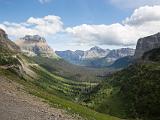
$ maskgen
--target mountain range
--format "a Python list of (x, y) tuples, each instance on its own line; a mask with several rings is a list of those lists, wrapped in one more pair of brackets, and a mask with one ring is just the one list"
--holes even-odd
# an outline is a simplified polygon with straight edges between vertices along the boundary
[(97, 46), (93, 47), (89, 50), (85, 51), (79, 50), (73, 51), (69, 50), (65, 51), (56, 51), (56, 54), (67, 61), (73, 64), (84, 66), (93, 67), (106, 67), (110, 65), (115, 61), (120, 58), (127, 56), (133, 56), (135, 51), (134, 49), (130, 48), (123, 48), (114, 50), (104, 49), (101, 48)]
[(73, 51), (69, 50), (63, 51), (55, 51), (49, 46), (44, 38), (38, 35), (27, 35), (23, 37), (15, 41), (15, 42), (20, 48), (22, 52), (26, 55), (31, 57), (38, 56), (51, 58), (61, 58), (72, 64), (83, 66), (96, 68), (105, 67), (109, 66), (114, 63), (117, 59), (128, 56), (133, 56), (135, 51), (134, 49), (128, 48), (123, 48), (114, 50), (104, 49), (101, 48), (97, 46), (93, 47), (89, 50), (84, 51), (80, 50)]

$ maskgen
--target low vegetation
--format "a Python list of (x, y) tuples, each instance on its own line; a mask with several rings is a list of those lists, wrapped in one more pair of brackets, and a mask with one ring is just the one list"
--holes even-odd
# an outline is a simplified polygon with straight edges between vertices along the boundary
[(94, 82), (98, 82), (104, 79), (104, 75), (105, 76), (109, 73), (111, 73), (116, 70), (106, 68), (104, 69), (92, 68), (82, 67), (74, 65), (71, 64), (67, 62), (62, 59), (43, 58), (41, 57), (33, 57), (32, 59), (38, 64), (42, 67), (46, 69), (50, 72), (59, 76), (63, 76), (61, 77), (71, 80), (77, 81)]
[(136, 119), (153, 120), (159, 120), (160, 118), (159, 114), (160, 104), (159, 99), (160, 101), (160, 83), (159, 85), (160, 79), (160, 60), (159, 56), (160, 54), (159, 49), (155, 49), (153, 50), (148, 52), (144, 54), (143, 59), (143, 60), (138, 61), (134, 64), (125, 69), (115, 73), (109, 77), (106, 78), (99, 86), (94, 92), (88, 93), (84, 96), (82, 100), (82, 104), (87, 106), (99, 112), (108, 114), (122, 118), (132, 118)]
[[(50, 89), (48, 89), (45, 84), (45, 83), (42, 82), (40, 86), (40, 84), (35, 84), (38, 82), (33, 80), (32, 78), (28, 79), (29, 78), (25, 79), (24, 77), (20, 78), (9, 70), (1, 69), (0, 70), (0, 75), (2, 75), (21, 84), (24, 86), (26, 91), (27, 91), (31, 94), (35, 95), (42, 98), (48, 103), (52, 106), (60, 108), (65, 109), (69, 112), (71, 113), (75, 113), (80, 115), (85, 118), (89, 120), (119, 120), (119, 118), (114, 117), (107, 115), (99, 113), (86, 107), (80, 105), (76, 103), (69, 100), (64, 99), (64, 95), (59, 92), (59, 94), (56, 90)], [(43, 79), (38, 79), (41, 80)]]

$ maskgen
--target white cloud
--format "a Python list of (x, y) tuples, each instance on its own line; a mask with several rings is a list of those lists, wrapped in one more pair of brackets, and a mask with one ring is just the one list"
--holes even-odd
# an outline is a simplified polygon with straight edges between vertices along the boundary
[(38, 1), (42, 4), (50, 2), (52, 0), (40, 0)]
[(160, 0), (110, 0), (110, 1), (112, 4), (121, 8), (137, 8), (141, 6), (146, 6), (147, 5), (151, 6), (156, 5), (160, 5)]
[(18, 23), (4, 22), (1, 24), (0, 23), (0, 27), (6, 31), (9, 35), (20, 37), (21, 36), (28, 35), (32, 35), (37, 34), (43, 36), (53, 35), (63, 30), (63, 24), (60, 17), (59, 16), (49, 15), (47, 16), (46, 16), (42, 18), (37, 18), (31, 17), (26, 21), (22, 23)]
[[(131, 46), (136, 45), (137, 40), (141, 37), (143, 37), (160, 32), (160, 6), (146, 6), (138, 8), (134, 11), (132, 15), (127, 18), (120, 23), (116, 23), (108, 25), (104, 24), (98, 25), (90, 25), (84, 24), (77, 26), (65, 28), (65, 31), (63, 27), (63, 22), (62, 22), (60, 17), (52, 15), (49, 15), (42, 18), (37, 18), (31, 17), (24, 22), (20, 23), (2, 22), (4, 23), (0, 24), (0, 28), (4, 29), (9, 35), (21, 37), (27, 34), (34, 35), (32, 34), (36, 34), (46, 37), (44, 36), (49, 36), (50, 38), (54, 38), (55, 34), (60, 32), (61, 36), (63, 31), (63, 37), (60, 37), (61, 40), (56, 40), (56, 42), (61, 41), (58, 43), (67, 45), (67, 43), (73, 46), (78, 46), (82, 45), (87, 46), (99, 45), (126, 46)], [(61, 42), (66, 41), (63, 43)]]
[(145, 7), (140, 7), (140, 8), (135, 10), (131, 16), (127, 18), (123, 21), (124, 24), (135, 25), (140, 25), (148, 22), (159, 21), (160, 21), (160, 6), (143, 6)]
[(135, 45), (138, 39), (138, 38), (153, 34), (159, 32), (160, 32), (160, 15), (159, 10), (160, 12), (160, 6), (156, 6), (148, 7), (150, 6), (146, 6), (144, 7), (140, 7), (140, 8), (135, 10), (131, 16), (132, 17), (127, 18), (122, 22), (124, 23), (117, 23), (109, 25), (88, 25), (84, 24), (79, 26), (72, 27), (67, 28), (66, 31), (70, 34), (76, 39), (77, 43), (82, 44), (90, 44), (109, 45), (132, 45), (130, 46)]
[(117, 24), (107, 25), (87, 25), (85, 24), (71, 28), (67, 28), (66, 30), (68, 33), (73, 35), (79, 44), (92, 44), (97, 45), (95, 44), (104, 45), (131, 45), (135, 44), (135, 41), (133, 40), (137, 39), (137, 36), (133, 28), (129, 26), (123, 26), (122, 24), (116, 23)]

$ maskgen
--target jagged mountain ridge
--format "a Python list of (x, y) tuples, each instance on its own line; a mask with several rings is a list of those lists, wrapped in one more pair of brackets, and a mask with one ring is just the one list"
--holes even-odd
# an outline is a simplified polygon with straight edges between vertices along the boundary
[(89, 50), (85, 51), (79, 50), (73, 51), (69, 50), (63, 51), (56, 51), (57, 55), (58, 55), (66, 60), (74, 61), (90, 59), (99, 58), (105, 57), (109, 52), (111, 50), (106, 49), (108, 50), (103, 49), (99, 47), (95, 46), (96, 47), (93, 47)]
[(96, 59), (99, 58), (105, 57), (110, 51), (109, 49), (103, 49), (97, 46), (93, 47), (89, 50), (85, 51), (84, 52), (84, 56), (83, 54), (82, 60), (91, 59), (95, 59), (96, 57)]
[(135, 51), (134, 49), (128, 48), (123, 48), (115, 50), (103, 49), (99, 47), (96, 46), (90, 49), (91, 50), (83, 51), (79, 50), (73, 51), (69, 50), (65, 51), (56, 51), (56, 54), (60, 56), (62, 58), (70, 62), (71, 63), (80, 65), (84, 66), (95, 67), (102, 67), (106, 66), (105, 67), (111, 64), (118, 59), (122, 57), (129, 56), (133, 56)]
[(25, 35), (27, 36), (20, 38), (20, 39), (15, 41), (16, 44), (21, 48), (22, 52), (29, 56), (35, 56), (50, 57), (57, 57), (57, 56), (53, 50), (47, 43), (45, 39), (45, 38), (42, 37), (38, 35), (32, 35), (34, 36), (29, 35)]

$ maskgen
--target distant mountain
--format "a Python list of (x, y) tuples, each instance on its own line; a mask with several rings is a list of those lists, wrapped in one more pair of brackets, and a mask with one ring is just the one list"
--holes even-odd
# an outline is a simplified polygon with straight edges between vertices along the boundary
[(144, 53), (151, 50), (155, 48), (159, 48), (160, 46), (160, 33), (158, 33), (156, 34), (142, 38), (139, 39), (136, 47), (135, 56), (136, 60), (138, 58), (141, 58)]
[(134, 63), (134, 59), (133, 56), (126, 56), (118, 59), (111, 65), (109, 67), (118, 69), (125, 68)]
[(111, 62), (123, 57), (128, 56), (133, 56), (135, 52), (135, 49), (127, 48), (120, 48), (122, 49), (113, 50), (109, 52), (109, 54), (104, 58), (108, 61), (112, 61)]
[(133, 56), (135, 51), (134, 49), (128, 48), (124, 48), (115, 50), (103, 49), (99, 47), (96, 46), (92, 48), (91, 49), (86, 51), (82, 51), (78, 50), (74, 51), (66, 50), (68, 51), (56, 51), (56, 54), (60, 56), (62, 58), (70, 62), (71, 63), (84, 66), (93, 67), (105, 67), (111, 64), (118, 59), (122, 57), (129, 56)]
[(50, 57), (57, 57), (57, 56), (53, 50), (47, 43), (45, 39), (45, 38), (42, 37), (38, 35), (32, 35), (34, 36), (28, 35), (24, 36), (26, 37), (21, 38), (15, 42), (27, 56), (35, 56)]
[(96, 46), (94, 47), (89, 50), (85, 51), (79, 50), (73, 51), (69, 50), (63, 51), (56, 51), (56, 54), (63, 58), (64, 59), (72, 63), (75, 63), (85, 60), (99, 58), (105, 57), (109, 52), (111, 50), (106, 50)]
[(99, 47), (95, 46), (96, 47), (92, 47), (90, 50), (84, 51), (84, 53), (82, 57), (83, 60), (90, 59), (95, 59), (104, 57), (111, 51), (108, 49), (103, 49)]

